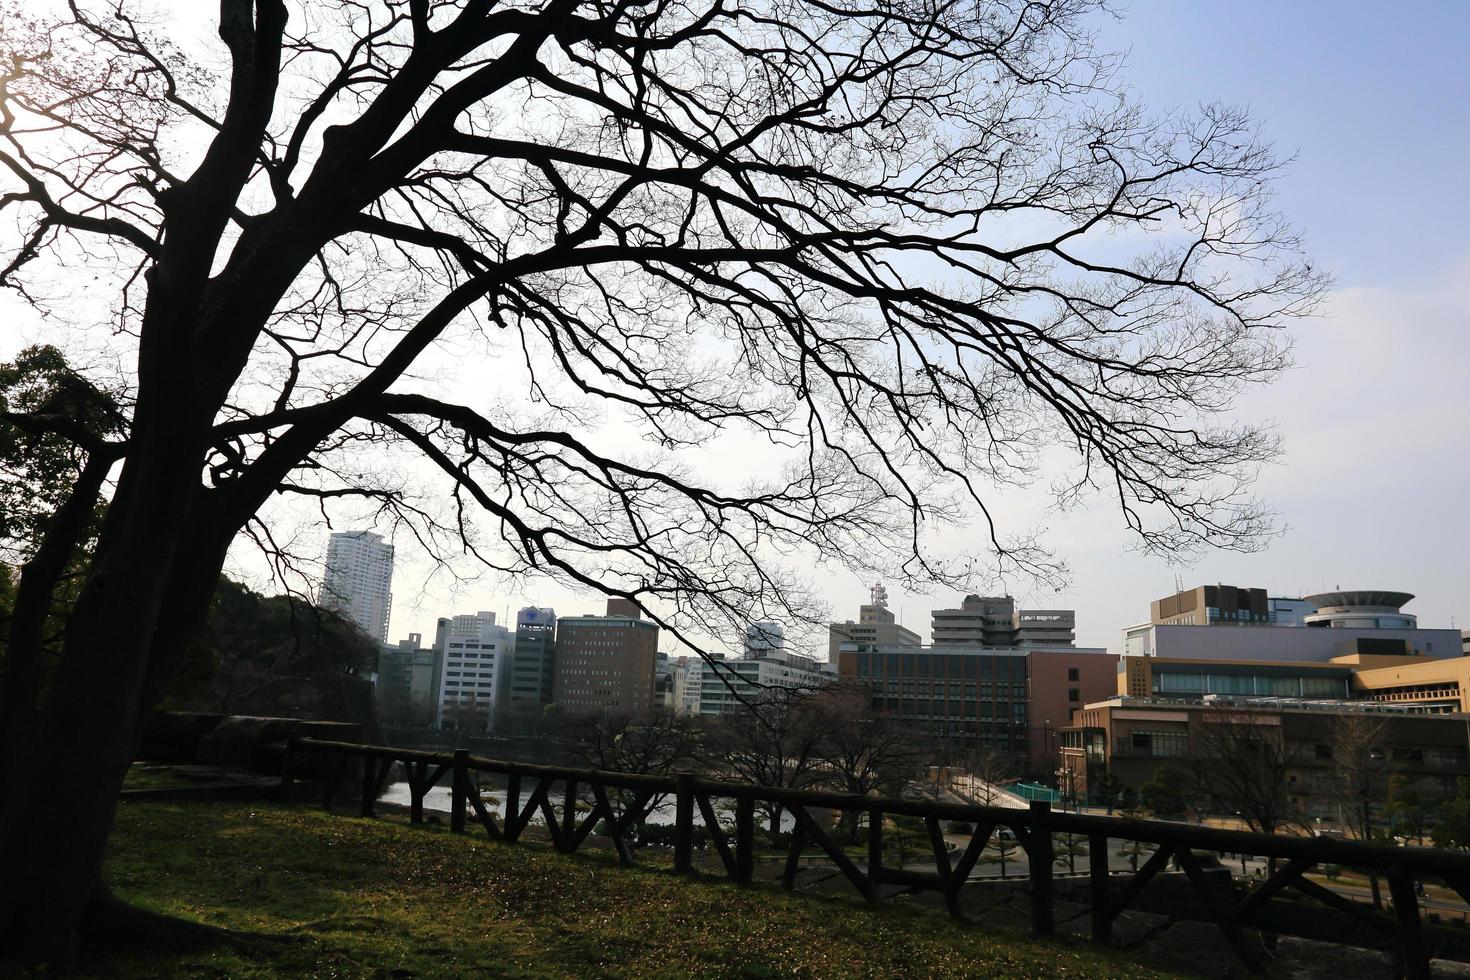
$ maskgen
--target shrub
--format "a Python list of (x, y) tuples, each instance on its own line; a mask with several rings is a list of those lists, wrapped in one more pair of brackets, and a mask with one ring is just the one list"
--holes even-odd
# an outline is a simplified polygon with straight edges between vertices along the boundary
[[(675, 828), (673, 824), (656, 824), (650, 823), (639, 827), (631, 828), (627, 835), (630, 845), (640, 847), (674, 848), (675, 840)], [(710, 845), (710, 834), (708, 828), (700, 824), (695, 824), (692, 828), (691, 839), (693, 850), (706, 850)]]

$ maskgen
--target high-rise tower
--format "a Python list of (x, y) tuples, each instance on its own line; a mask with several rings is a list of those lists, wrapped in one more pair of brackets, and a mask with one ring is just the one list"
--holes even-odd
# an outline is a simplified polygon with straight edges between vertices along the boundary
[(328, 543), (321, 604), (351, 619), (369, 636), (382, 643), (387, 642), (390, 611), (394, 548), (376, 533), (367, 531), (332, 532)]

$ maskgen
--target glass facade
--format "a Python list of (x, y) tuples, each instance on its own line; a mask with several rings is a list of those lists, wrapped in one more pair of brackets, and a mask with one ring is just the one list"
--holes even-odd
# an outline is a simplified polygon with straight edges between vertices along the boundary
[(1351, 696), (1349, 674), (1344, 671), (1301, 673), (1274, 671), (1227, 670), (1216, 666), (1206, 669), (1156, 665), (1153, 670), (1152, 693), (1163, 696), (1219, 694), (1224, 695), (1302, 698), (1346, 698)]

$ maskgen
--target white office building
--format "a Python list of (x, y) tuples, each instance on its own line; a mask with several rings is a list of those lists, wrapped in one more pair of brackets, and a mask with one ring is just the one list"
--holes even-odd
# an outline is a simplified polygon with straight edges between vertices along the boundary
[(682, 688), (677, 699), (676, 710), (682, 714), (691, 715), (699, 715), (705, 664), (703, 658), (691, 655), (688, 659)]
[(515, 646), (515, 632), (497, 624), (495, 612), (481, 612), (438, 619), (435, 647), (441, 652), (442, 674), (438, 690), (437, 727), (448, 730), (485, 733), (493, 730), (498, 707), (506, 689)]
[(379, 535), (370, 531), (333, 532), (328, 541), (325, 572), (320, 600), (321, 605), (349, 618), (369, 636), (381, 643), (387, 643), (390, 614), (394, 548)]
[(758, 659), (781, 654), (785, 649), (784, 629), (781, 624), (767, 621), (751, 622), (747, 627), (744, 648), (744, 657), (748, 659)]
[(766, 655), (759, 659), (730, 659), (701, 664), (699, 672), (695, 675), (692, 663), (687, 688), (690, 692), (698, 692), (698, 714), (705, 716), (717, 715), (742, 708), (768, 690), (778, 688), (814, 690), (836, 679), (835, 674), (811, 658), (790, 654)]

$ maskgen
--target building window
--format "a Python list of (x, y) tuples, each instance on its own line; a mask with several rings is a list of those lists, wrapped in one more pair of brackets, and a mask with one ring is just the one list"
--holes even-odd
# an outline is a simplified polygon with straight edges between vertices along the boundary
[(1069, 702), (1080, 702), (1080, 689), (1074, 687), (1068, 689), (1068, 698)]
[(1080, 668), (1072, 667), (1068, 669), (1068, 680), (1071, 682), (1076, 682), (1080, 680)]
[(1172, 757), (1181, 757), (1187, 754), (1188, 746), (1188, 738), (1186, 732), (1142, 731), (1135, 731), (1130, 734), (1125, 749), (1132, 756), (1157, 758)]

